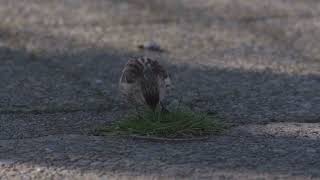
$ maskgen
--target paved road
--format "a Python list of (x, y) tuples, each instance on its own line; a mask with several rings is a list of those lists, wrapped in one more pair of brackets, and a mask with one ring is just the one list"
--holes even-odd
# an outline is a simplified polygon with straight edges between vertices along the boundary
[[(61, 1), (53, 0), (0, 0), (0, 178), (64, 179), (72, 178), (81, 179), (168, 179), (172, 178), (213, 179), (320, 179), (320, 140), (320, 5), (319, 1), (281, 0), (250, 1), (244, 0), (137, 0), (133, 1), (121, 0), (65, 0)], [(227, 121), (238, 125), (223, 135), (211, 138), (207, 141), (170, 143), (145, 141), (123, 138), (90, 136), (90, 132), (97, 127), (112, 122), (125, 112), (125, 107), (121, 104), (117, 95), (117, 83), (121, 68), (130, 56), (147, 55), (160, 60), (170, 71), (175, 84), (174, 98), (182, 96), (183, 102), (197, 110), (216, 112)], [(159, 53), (138, 50), (137, 45), (150, 40), (156, 40), (166, 51)]]

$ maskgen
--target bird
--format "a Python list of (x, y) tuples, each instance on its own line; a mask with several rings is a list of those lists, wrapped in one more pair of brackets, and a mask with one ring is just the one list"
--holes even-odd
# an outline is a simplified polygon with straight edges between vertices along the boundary
[(154, 112), (159, 106), (162, 112), (168, 112), (165, 106), (165, 98), (168, 93), (171, 89), (172, 85), (171, 80), (168, 73), (164, 67), (156, 60), (148, 57), (143, 56), (141, 57), (130, 58), (123, 68), (121, 76), (119, 82), (119, 86), (120, 92), (125, 101), (135, 108), (138, 112), (139, 107), (149, 107)]

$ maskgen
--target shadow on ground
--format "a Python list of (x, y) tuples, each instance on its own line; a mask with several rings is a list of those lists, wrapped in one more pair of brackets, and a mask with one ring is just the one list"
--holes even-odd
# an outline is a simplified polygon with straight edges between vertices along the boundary
[[(43, 56), (21, 50), (6, 48), (0, 48), (2, 81), (1, 100), (1, 129), (2, 138), (40, 136), (61, 133), (77, 133), (84, 128), (86, 133), (90, 128), (109, 122), (125, 109), (118, 97), (117, 85), (122, 67), (128, 58), (141, 54), (132, 52), (117, 54), (111, 49), (89, 49), (76, 54), (47, 54)], [(182, 96), (182, 102), (196, 110), (212, 113), (217, 113), (227, 121), (237, 124), (258, 123), (265, 123), (277, 121), (319, 122), (320, 102), (320, 90), (319, 75), (294, 75), (273, 73), (272, 70), (252, 71), (237, 69), (224, 69), (206, 66), (186, 64), (170, 64), (169, 60), (160, 56), (159, 60), (165, 64), (171, 73), (175, 88), (172, 94), (175, 100)], [(111, 119), (105, 117), (113, 115)], [(107, 50), (113, 51), (110, 55)]]

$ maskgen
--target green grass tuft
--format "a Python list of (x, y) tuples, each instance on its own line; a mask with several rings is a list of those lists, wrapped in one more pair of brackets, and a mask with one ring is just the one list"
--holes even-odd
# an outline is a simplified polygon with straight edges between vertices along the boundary
[(220, 133), (224, 130), (226, 126), (215, 116), (210, 116), (206, 114), (202, 113), (193, 112), (189, 110), (178, 110), (168, 113), (162, 113), (158, 111), (154, 112), (149, 110), (147, 110), (139, 115), (133, 115), (127, 116), (114, 124), (110, 126), (98, 129), (99, 134), (107, 135), (114, 134), (131, 135), (148, 136), (166, 138), (192, 138), (211, 135)]

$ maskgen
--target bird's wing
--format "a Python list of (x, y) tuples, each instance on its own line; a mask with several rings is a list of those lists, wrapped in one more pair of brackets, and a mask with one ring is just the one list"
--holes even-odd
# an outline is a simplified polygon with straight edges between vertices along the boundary
[(164, 97), (169, 94), (170, 90), (172, 89), (172, 85), (170, 77), (167, 71), (166, 70), (158, 61), (147, 58), (147, 64), (148, 62), (151, 66), (153, 73), (156, 74), (158, 78), (159, 88), (160, 101), (163, 101)]
[(165, 79), (168, 78), (168, 74), (166, 70), (158, 63), (159, 62), (154, 60), (150, 62), (152, 63), (151, 64), (153, 72), (158, 75), (161, 79)]
[(161, 84), (164, 84), (166, 88), (167, 87), (171, 86), (171, 80), (168, 74), (168, 73), (162, 65), (160, 65), (158, 61), (149, 59), (148, 57), (147, 59), (148, 63), (151, 64), (152, 70), (159, 78), (162, 82)]
[(131, 84), (135, 83), (140, 80), (143, 76), (143, 64), (139, 61), (136, 59), (132, 59), (128, 61), (123, 70), (122, 73), (120, 80), (120, 83), (126, 83)]
[(140, 94), (141, 89), (139, 84), (143, 75), (143, 65), (135, 59), (130, 59), (123, 68), (119, 83), (120, 96), (121, 95), (125, 99), (131, 104), (137, 104), (142, 103), (141, 92)]
[(158, 76), (162, 82), (161, 84), (163, 84), (166, 89), (168, 89), (172, 87), (171, 80), (170, 76), (169, 76), (167, 71), (165, 70), (163, 66), (161, 66), (157, 61), (154, 66), (154, 70), (158, 75)]

